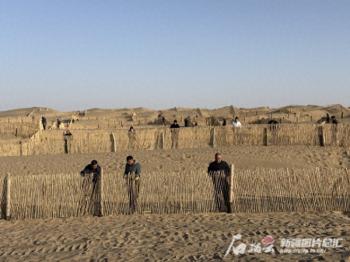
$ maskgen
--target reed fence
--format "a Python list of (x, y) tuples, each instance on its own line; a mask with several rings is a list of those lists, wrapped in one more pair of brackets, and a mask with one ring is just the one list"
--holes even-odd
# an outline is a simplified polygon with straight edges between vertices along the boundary
[(287, 146), (291, 145), (324, 146), (333, 146), (350, 147), (350, 125), (346, 124), (330, 125), (325, 125), (321, 126), (306, 124), (284, 124), (275, 126), (259, 125), (250, 125), (239, 128), (227, 127), (197, 127), (181, 128), (177, 130), (171, 130), (163, 127), (153, 128), (145, 128), (137, 129), (134, 133), (130, 134), (127, 129), (93, 130), (71, 130), (72, 135), (67, 143), (62, 130), (54, 130), (38, 131), (28, 139), (16, 140), (12, 139), (0, 140), (0, 156), (30, 155), (51, 154), (76, 153), (91, 153), (118, 152), (130, 150), (146, 150), (163, 149), (220, 147), (242, 145), (260, 146), (279, 145)]
[[(350, 172), (346, 169), (317, 169), (270, 169), (236, 170), (232, 172), (227, 181), (230, 189), (224, 188), (227, 182), (214, 183), (213, 177), (208, 176), (205, 171), (195, 171), (187, 173), (161, 172), (142, 174), (136, 212), (141, 214), (148, 213), (164, 214), (169, 213), (193, 213), (222, 211), (219, 202), (223, 191), (230, 202), (232, 212), (285, 212), (308, 211), (350, 211)], [(101, 174), (101, 180), (96, 184), (92, 183), (91, 177), (82, 177), (78, 174), (24, 175), (0, 177), (0, 182), (4, 185), (0, 188), (1, 204), (1, 218), (19, 219), (86, 216), (99, 214), (106, 215), (128, 214), (130, 210), (129, 204), (128, 185), (121, 174)]]

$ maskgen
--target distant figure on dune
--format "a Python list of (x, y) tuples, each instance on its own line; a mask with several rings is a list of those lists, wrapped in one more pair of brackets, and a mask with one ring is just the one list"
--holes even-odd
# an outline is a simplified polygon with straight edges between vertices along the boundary
[(140, 184), (141, 166), (133, 157), (134, 156), (128, 156), (126, 160), (127, 162), (125, 166), (124, 177), (127, 187), (129, 199), (129, 205), (130, 213), (134, 213), (136, 211), (137, 207), (137, 201), (139, 193)]
[(338, 121), (334, 115), (332, 116), (331, 117), (331, 123), (335, 125), (339, 124), (338, 123)]
[(177, 120), (174, 120), (173, 124), (169, 127), (173, 129), (174, 128), (180, 128), (179, 124), (178, 124)]
[(157, 124), (164, 125), (165, 127), (166, 123), (166, 120), (161, 111), (158, 115), (156, 122)]
[(129, 149), (135, 149), (136, 145), (136, 132), (133, 126), (131, 126), (128, 132), (129, 144)]
[(179, 125), (177, 122), (177, 120), (174, 120), (173, 124), (170, 126), (171, 130), (172, 149), (177, 149), (178, 147), (179, 131), (180, 126)]
[(271, 132), (272, 137), (271, 139), (271, 143), (275, 145), (276, 143), (277, 145), (278, 139), (277, 133), (278, 135), (278, 129), (280, 122), (274, 119), (271, 119), (268, 121), (269, 129)]
[(233, 127), (236, 128), (241, 128), (242, 126), (241, 122), (240, 122), (238, 117), (235, 117), (235, 118), (232, 123)]
[(60, 119), (58, 118), (57, 117), (56, 122), (57, 129), (60, 129), (61, 123), (62, 123)]
[(137, 116), (136, 112), (132, 112), (131, 116), (131, 120), (134, 124), (137, 120)]
[(280, 123), (277, 121), (278, 120), (272, 119), (268, 121), (268, 124), (271, 125), (277, 125)]
[(192, 123), (192, 118), (189, 116), (185, 118), (184, 121), (184, 126), (187, 127), (193, 127), (194, 125), (193, 121)]
[(101, 168), (98, 164), (97, 160), (92, 160), (91, 163), (86, 166), (79, 174), (84, 178), (82, 185), (83, 196), (82, 198), (79, 212), (83, 215), (87, 213), (92, 214), (97, 216), (101, 216), (101, 208), (99, 199), (98, 184), (100, 181), (101, 172)]
[(318, 120), (317, 123), (322, 125), (327, 124), (333, 124), (337, 125), (338, 123), (338, 121), (334, 115), (333, 115), (330, 117), (328, 113), (327, 113), (325, 117), (320, 117), (322, 118)]
[(276, 131), (278, 128), (278, 124), (279, 126), (280, 122), (274, 119), (272, 119), (268, 121), (268, 123), (270, 131)]
[(187, 116), (184, 120), (184, 126), (186, 127), (190, 127), (190, 118), (188, 117)]
[(65, 130), (63, 134), (64, 138), (65, 146), (65, 152), (66, 154), (70, 154), (71, 152), (71, 144), (73, 137), (73, 136), (69, 129), (68, 129), (66, 130)]
[(42, 126), (43, 130), (46, 130), (47, 126), (47, 121), (46, 117), (42, 116), (41, 118)]
[(231, 171), (230, 167), (228, 163), (222, 160), (222, 153), (215, 153), (215, 161), (211, 162), (208, 168), (208, 173), (212, 180), (214, 188), (214, 196), (217, 207), (220, 212), (231, 212), (231, 209), (229, 199), (229, 178)]

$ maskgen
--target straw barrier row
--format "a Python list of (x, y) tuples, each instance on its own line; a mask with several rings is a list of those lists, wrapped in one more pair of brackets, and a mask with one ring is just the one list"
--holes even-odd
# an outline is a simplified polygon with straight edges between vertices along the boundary
[(252, 145), (256, 146), (265, 145), (280, 145), (339, 146), (350, 147), (350, 125), (327, 125), (319, 126), (307, 124), (287, 124), (285, 125), (270, 126), (258, 125), (250, 125), (237, 129), (230, 127), (204, 127), (182, 128), (173, 130), (163, 127), (137, 129), (135, 133), (130, 133), (125, 129), (103, 130), (71, 130), (72, 136), (64, 136), (62, 130), (55, 130), (39, 131), (33, 135), (30, 139), (18, 141), (6, 141), (0, 143), (0, 156), (32, 155), (47, 154), (80, 153), (92, 153), (113, 152), (131, 150), (148, 150), (159, 149), (192, 148), (218, 147), (240, 145)]
[(10, 135), (14, 137), (24, 138), (28, 138), (30, 137), (38, 130), (39, 126), (38, 124), (30, 123), (20, 123), (2, 122), (4, 123), (0, 123), (0, 137), (4, 135)]
[(314, 169), (268, 169), (242, 170), (235, 175), (233, 186), (233, 191), (236, 193), (233, 201), (233, 209), (237, 212), (269, 212), (274, 211), (278, 212), (283, 211), (346, 211), (350, 210), (350, 173), (348, 169), (322, 169), (316, 168)]
[[(317, 211), (350, 211), (350, 172), (346, 169), (276, 169), (232, 170), (231, 175), (227, 177), (227, 182), (215, 183), (213, 177), (209, 177), (205, 171), (199, 171), (188, 173), (180, 173), (162, 172), (142, 174), (140, 181), (136, 208), (135, 213), (156, 213), (160, 214), (173, 213), (190, 213), (223, 211), (220, 205), (226, 204), (224, 192), (233, 212), (274, 212)], [(0, 190), (2, 197), (1, 217), (16, 219), (66, 217), (127, 214), (130, 212), (130, 201), (127, 181), (119, 174), (102, 174), (98, 183), (94, 184), (90, 176), (82, 177), (78, 174), (56, 174), (52, 175), (9, 176), (5, 179), (1, 177), (1, 182), (4, 186)]]

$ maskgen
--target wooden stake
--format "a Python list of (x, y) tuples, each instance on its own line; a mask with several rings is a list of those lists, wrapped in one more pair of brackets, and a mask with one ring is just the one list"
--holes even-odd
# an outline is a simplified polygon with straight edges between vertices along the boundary
[(217, 147), (216, 146), (216, 134), (215, 127), (211, 129), (211, 137), (210, 141), (211, 139), (210, 143), (213, 148)]
[(165, 136), (163, 131), (161, 134), (161, 149), (164, 149), (165, 147)]
[(235, 165), (231, 164), (231, 171), (230, 178), (229, 189), (230, 187), (229, 195), (230, 193), (229, 198), (229, 200), (231, 208), (230, 209), (232, 214), (232, 205), (234, 201), (234, 189), (233, 185), (234, 181), (234, 166)]
[(11, 202), (10, 195), (11, 181), (11, 177), (9, 172), (6, 177), (6, 204), (5, 215), (5, 219), (8, 220), (11, 218)]
[(318, 132), (319, 144), (320, 146), (324, 147), (326, 142), (325, 139), (324, 131), (323, 126), (319, 126), (318, 128)]
[(19, 142), (20, 150), (20, 156), (24, 155), (23, 154), (23, 145), (22, 141)]
[(263, 145), (266, 146), (268, 145), (267, 128), (265, 127), (263, 131)]
[(99, 184), (99, 191), (98, 189), (99, 195), (99, 216), (103, 216), (104, 211), (103, 208), (104, 201), (103, 186), (103, 168), (101, 168), (101, 172), (100, 174), (99, 181), (98, 186)]
[(337, 146), (338, 144), (338, 129), (336, 124), (332, 124), (331, 130), (332, 134), (332, 144), (333, 146)]
[(112, 146), (112, 152), (116, 152), (117, 148), (116, 145), (116, 141), (114, 133), (111, 133), (110, 135)]

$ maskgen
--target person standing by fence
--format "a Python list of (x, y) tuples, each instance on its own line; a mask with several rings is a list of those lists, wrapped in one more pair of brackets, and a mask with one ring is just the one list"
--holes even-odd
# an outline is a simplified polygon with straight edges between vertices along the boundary
[(64, 140), (64, 149), (66, 154), (70, 154), (71, 152), (71, 145), (73, 137), (73, 136), (69, 129), (65, 130), (63, 134)]
[(231, 209), (229, 197), (230, 191), (229, 182), (229, 178), (231, 171), (231, 169), (228, 163), (222, 160), (222, 153), (215, 153), (215, 161), (211, 162), (208, 168), (208, 174), (212, 179), (214, 190), (214, 199), (217, 207), (220, 212), (226, 212), (230, 213)]
[(332, 116), (331, 117), (331, 133), (332, 141), (332, 145), (337, 146), (338, 144), (338, 121), (334, 115)]
[(101, 208), (99, 199), (100, 195), (100, 192), (98, 192), (98, 183), (102, 182), (100, 181), (101, 173), (101, 168), (96, 160), (92, 160), (91, 163), (86, 166), (79, 174), (83, 177), (82, 190), (82, 202), (80, 206), (79, 214), (84, 215), (87, 213), (92, 214), (97, 216), (101, 216)]
[(136, 136), (136, 132), (133, 126), (131, 126), (128, 132), (128, 137), (129, 141), (128, 148), (131, 149), (135, 149), (137, 144)]
[(238, 117), (235, 117), (232, 123), (233, 127), (236, 128), (241, 128), (242, 126), (241, 122), (240, 122)]
[(174, 120), (173, 124), (170, 126), (171, 132), (172, 148), (173, 149), (177, 149), (178, 147), (179, 131), (180, 126), (179, 125), (177, 121), (178, 120)]
[(56, 120), (56, 125), (57, 129), (60, 129), (61, 128), (61, 124), (62, 122), (58, 117)]
[(124, 174), (124, 178), (126, 182), (129, 200), (129, 205), (130, 213), (134, 213), (136, 211), (137, 207), (137, 201), (139, 194), (140, 184), (141, 166), (131, 155), (129, 156), (128, 156), (126, 160), (127, 162), (125, 168)]
[(42, 126), (43, 130), (46, 130), (47, 126), (47, 121), (46, 117), (42, 116), (41, 119)]

